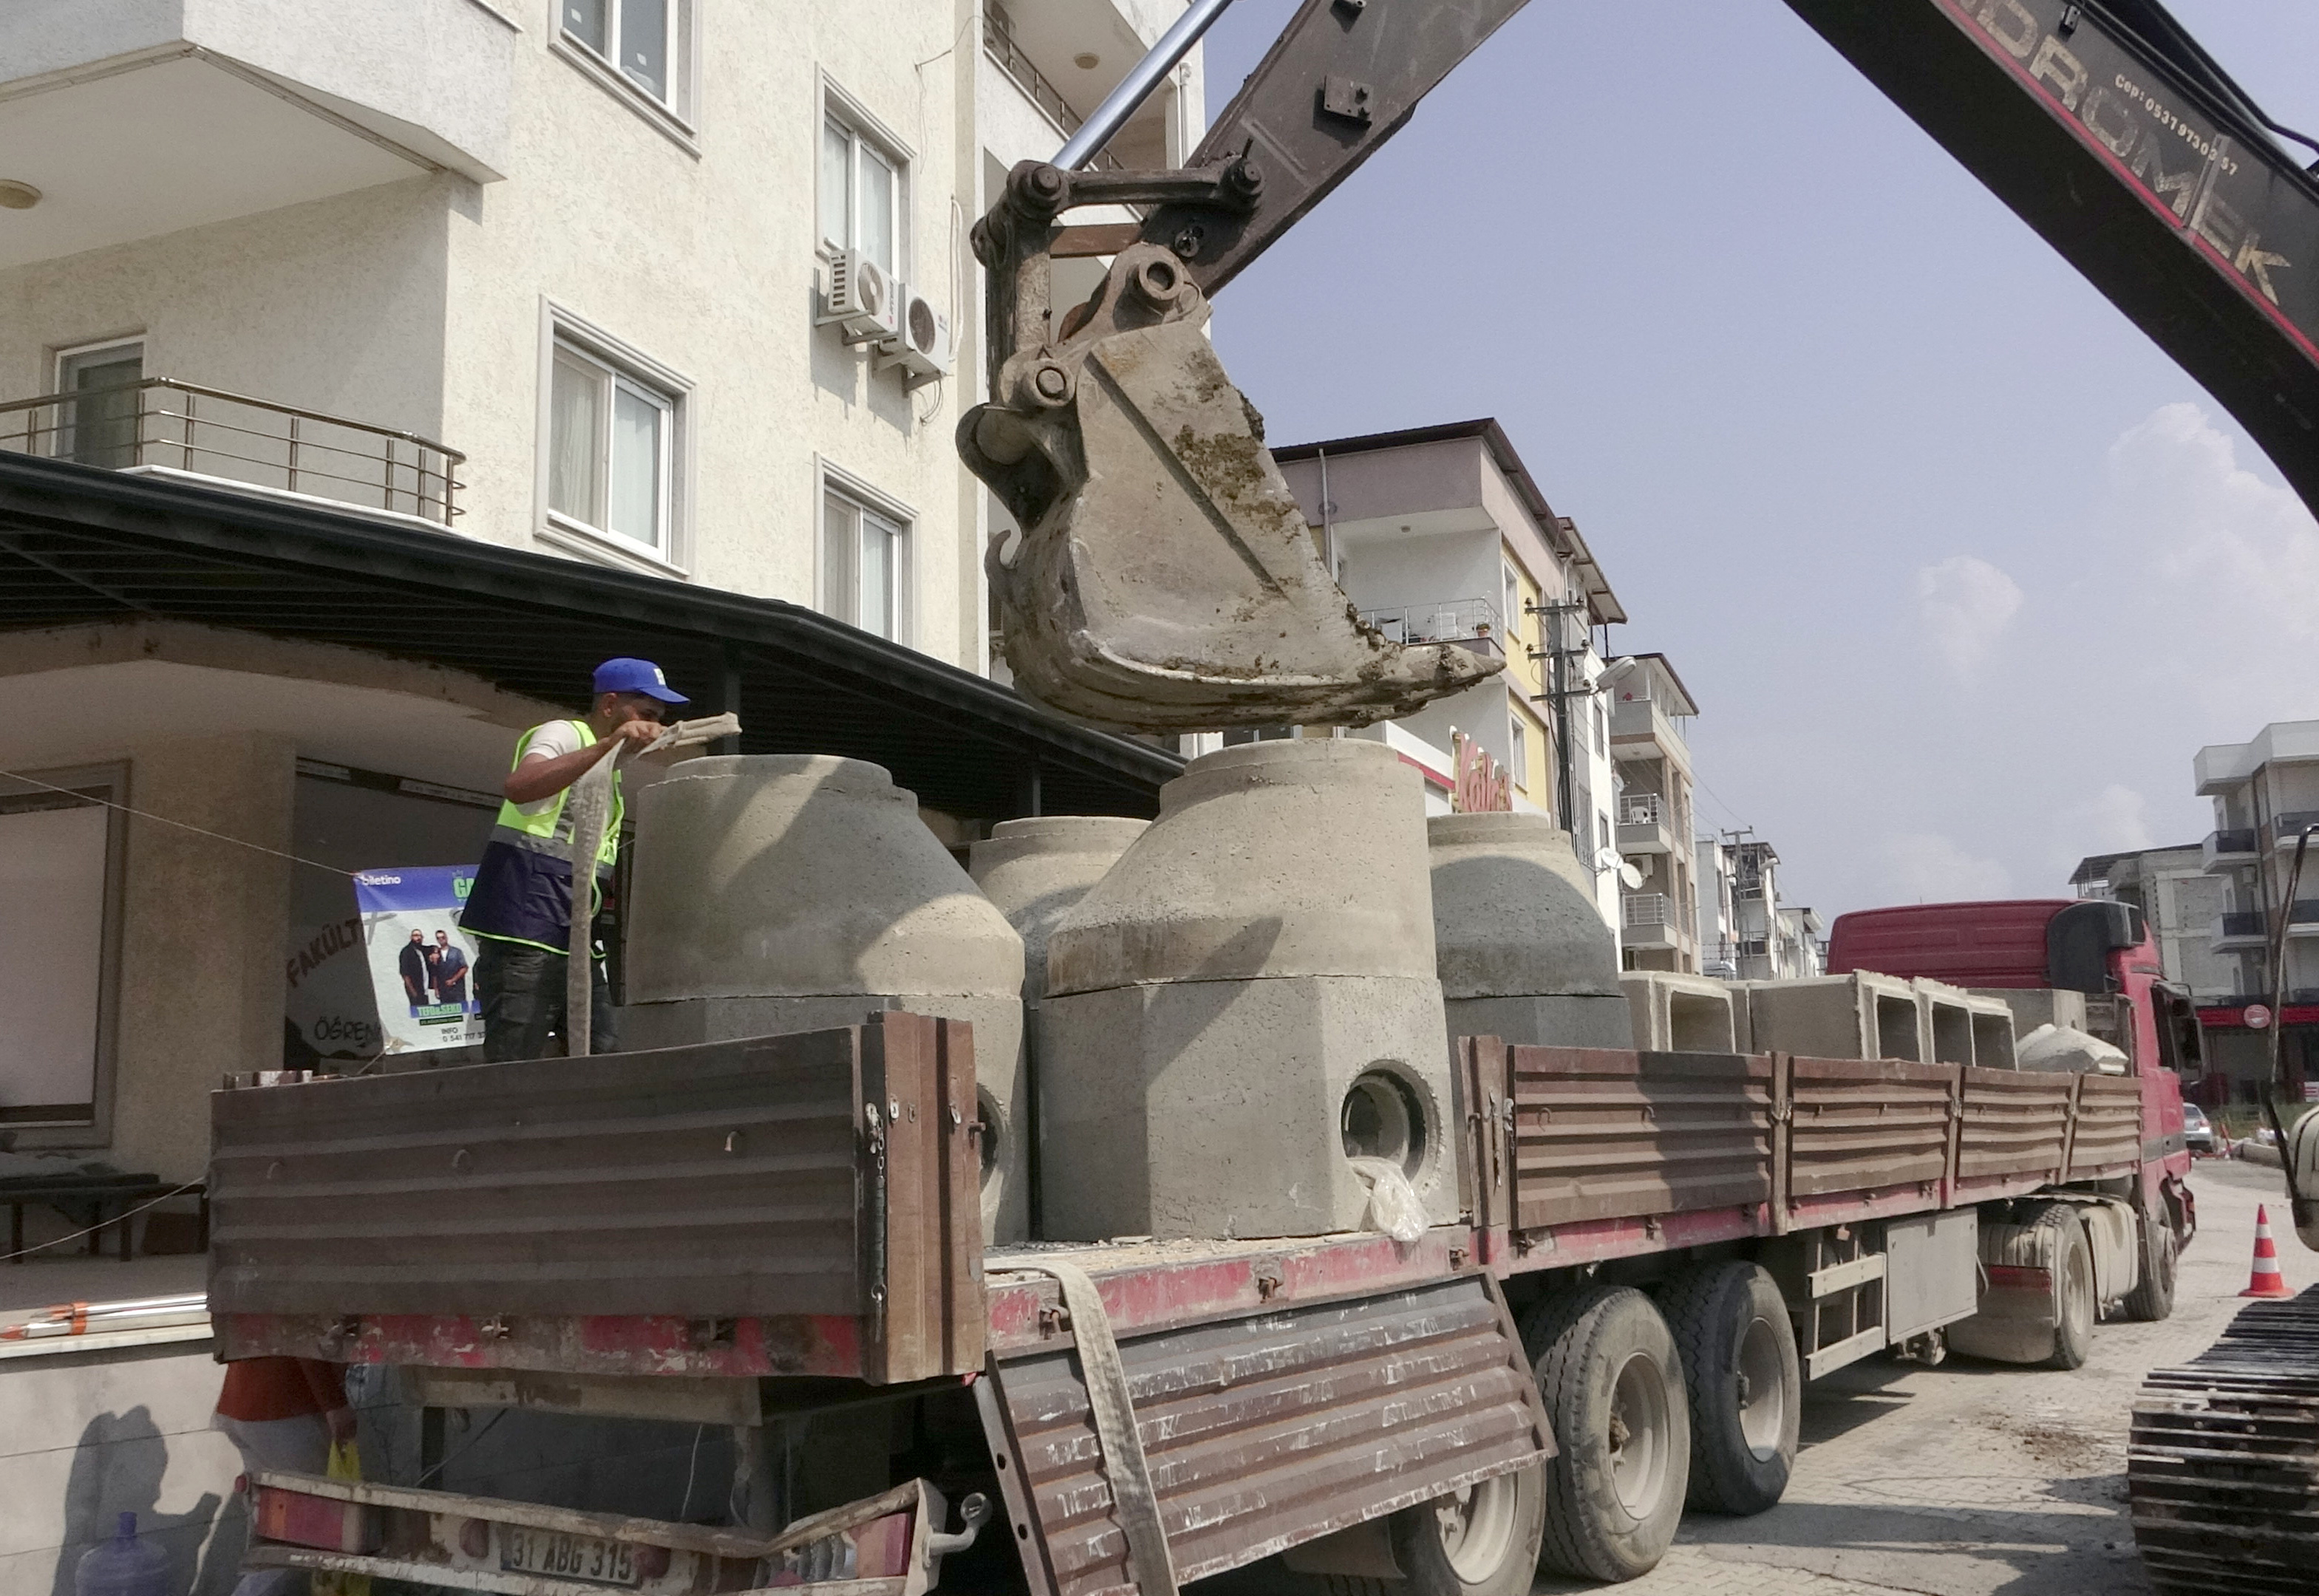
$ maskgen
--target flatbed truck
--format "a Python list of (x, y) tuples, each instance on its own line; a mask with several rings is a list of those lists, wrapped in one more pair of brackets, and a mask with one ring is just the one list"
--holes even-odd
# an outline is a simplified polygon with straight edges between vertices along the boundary
[[(715, 1421), (735, 1435), (736, 1523), (683, 1526), (383, 1484), (265, 1474), (252, 1480), (252, 1565), (331, 1568), (519, 1596), (683, 1595), (774, 1587), (908, 1594), (926, 1589), (1154, 1593), (1272, 1558), (1272, 1582), (1384, 1580), (1415, 1595), (1527, 1591), (1538, 1564), (1615, 1581), (1655, 1564), (1685, 1507), (1748, 1513), (1777, 1501), (1795, 1453), (1801, 1383), (1872, 1355), (1937, 1357), (1944, 1331), (1985, 1311), (1985, 1234), (2007, 1235), (2016, 1297), (2041, 1280), (2045, 1339), (2017, 1335), (2013, 1356), (2071, 1366), (2100, 1310), (2134, 1295), (2146, 1146), (2145, 1079), (1900, 1061), (1514, 1047), (1484, 1037), (1459, 1043), (1457, 1123), (1412, 1158), (1454, 1160), (1464, 1213), (1406, 1243), (1382, 1234), (983, 1246), (971, 1033), (965, 1023), (888, 1012), (853, 1028), (642, 1053), (500, 1064), (222, 1092), (214, 1099), (211, 1306), (223, 1358), (281, 1354), (397, 1367), (420, 1404)], [(877, 1489), (825, 1501), (840, 1479)]]

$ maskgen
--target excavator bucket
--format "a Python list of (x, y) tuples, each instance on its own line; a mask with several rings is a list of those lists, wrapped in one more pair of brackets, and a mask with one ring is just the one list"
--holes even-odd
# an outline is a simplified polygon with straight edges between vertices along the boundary
[(962, 458), (1011, 510), (1022, 530), (1010, 547), (995, 538), (987, 561), (1009, 665), (1019, 690), (1060, 711), (1111, 727), (1160, 733), (1297, 724), (1359, 726), (1403, 716), (1500, 671), (1502, 661), (1453, 645), (1399, 645), (1360, 619), (1325, 565), (1319, 545), (1264, 442), (1260, 418), (1230, 379), (1205, 333), (1207, 302), (1166, 248), (1139, 244), (1122, 251), (1095, 297), (1067, 318), (1061, 339), (1014, 354), (1002, 366), (994, 401), (968, 413), (958, 433)]

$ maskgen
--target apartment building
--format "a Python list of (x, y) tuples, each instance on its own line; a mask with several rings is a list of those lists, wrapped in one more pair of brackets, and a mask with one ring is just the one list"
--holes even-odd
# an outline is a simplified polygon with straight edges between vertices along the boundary
[(1596, 630), (1627, 617), (1574, 520), (1555, 513), (1499, 423), (1483, 419), (1291, 446), (1273, 451), (1343, 589), (1364, 618), (1398, 643), (1452, 643), (1507, 661), (1502, 673), (1394, 724), (1394, 731), (1454, 763), (1460, 747), (1503, 770), (1508, 805), (1548, 813), (1571, 832), (1580, 858), (1594, 866), (1606, 921), (1615, 924), (1616, 855), (1611, 852), (1613, 801), (1608, 718), (1593, 689), (1602, 667)]
[(1617, 783), (1615, 847), (1641, 879), (1622, 890), (1620, 927), (1625, 968), (1698, 972), (1701, 967), (1697, 891), (1693, 882), (1695, 824), (1687, 728), (1699, 708), (1664, 654), (1622, 655), (1610, 662), (1601, 679), (1608, 707), (1610, 752)]
[[(1060, 721), (988, 680), (981, 567), (988, 501), (952, 448), (957, 417), (980, 396), (980, 279), (967, 233), (1015, 161), (1048, 157), (1181, 9), (1176, 0), (799, 0), (734, 6), (693, 0), (74, 0), (0, 5), (0, 679), (21, 707), (0, 733), (0, 1146), (193, 1182), (207, 1166), (207, 1096), (228, 1070), (409, 1065), (383, 1055), (348, 871), (474, 863), (519, 729), (583, 706), (592, 664), (617, 654), (655, 659), (700, 714), (734, 710), (744, 731), (717, 752), (840, 753), (887, 765), (953, 846), (1016, 814), (1151, 813), (1174, 755)], [(233, 1581), (232, 1451), (204, 1426), (216, 1375), (199, 1342), (0, 1376), (0, 1465), (20, 1486), (0, 1596), (47, 1590), (127, 1510), (171, 1553), (173, 1588), (214, 1596)], [(1114, 157), (1160, 165), (1187, 149), (1205, 118), (1196, 57), (1114, 143)], [(348, 960), (363, 1012), (312, 1012), (313, 983)], [(142, 1267), (200, 1261), (153, 1258), (96, 1288), (134, 1297)], [(70, 1227), (39, 1209), (24, 1215), (32, 1245)], [(618, 966), (618, 890), (604, 924)]]
[[(2319, 721), (2270, 723), (2247, 743), (2202, 747), (2193, 760), (2196, 790), (2214, 802), (2215, 826), (2197, 849), (2201, 871), (2220, 884), (2220, 901), (2208, 894), (2204, 992), (2192, 981), (2217, 1084), (2239, 1101), (2252, 1101), (2269, 1075), (2269, 1028), (2280, 1028), (2285, 1059), (2296, 1079), (2319, 1083), (2319, 857), (2306, 861), (2306, 873), (2288, 888), (2298, 841), (2306, 828), (2319, 825)], [(2284, 978), (2272, 968), (2271, 951), (2284, 920)], [(2273, 995), (2281, 989), (2286, 1001), (2274, 1011)]]
[(1824, 972), (1823, 924), (1814, 909), (1784, 902), (1778, 878), (1779, 857), (1770, 843), (1739, 833), (1698, 838), (1693, 850), (1693, 889), (1696, 895), (1698, 950), (1701, 973), (1736, 980), (1803, 979)]

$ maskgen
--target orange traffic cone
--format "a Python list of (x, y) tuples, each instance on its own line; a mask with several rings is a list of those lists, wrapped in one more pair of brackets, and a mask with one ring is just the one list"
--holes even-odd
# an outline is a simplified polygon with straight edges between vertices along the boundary
[(2278, 1261), (2275, 1245), (2268, 1220), (2267, 1206), (2259, 1205), (2250, 1285), (2241, 1295), (2256, 1298), (2287, 1298), (2295, 1294), (2285, 1284)]

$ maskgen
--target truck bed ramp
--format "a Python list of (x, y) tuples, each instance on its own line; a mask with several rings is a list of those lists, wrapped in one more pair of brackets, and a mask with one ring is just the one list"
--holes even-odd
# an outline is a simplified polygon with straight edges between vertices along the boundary
[[(1553, 1443), (1518, 1336), (1492, 1279), (1469, 1273), (1410, 1289), (1121, 1338), (1116, 1346), (1176, 1581), (1198, 1580), (1552, 1456)], [(1148, 1589), (1135, 1580), (1085, 1372), (1068, 1325), (1058, 1315), (1050, 1344), (997, 1357), (994, 1379), (977, 1383), (1009, 1517), (1034, 1596), (1089, 1596)]]
[(2144, 1564), (2159, 1589), (2174, 1592), (2319, 1593), (2319, 1286), (2287, 1301), (2250, 1303), (2215, 1345), (2187, 1366), (2152, 1372), (2133, 1409), (2127, 1469), (2132, 1523)]

